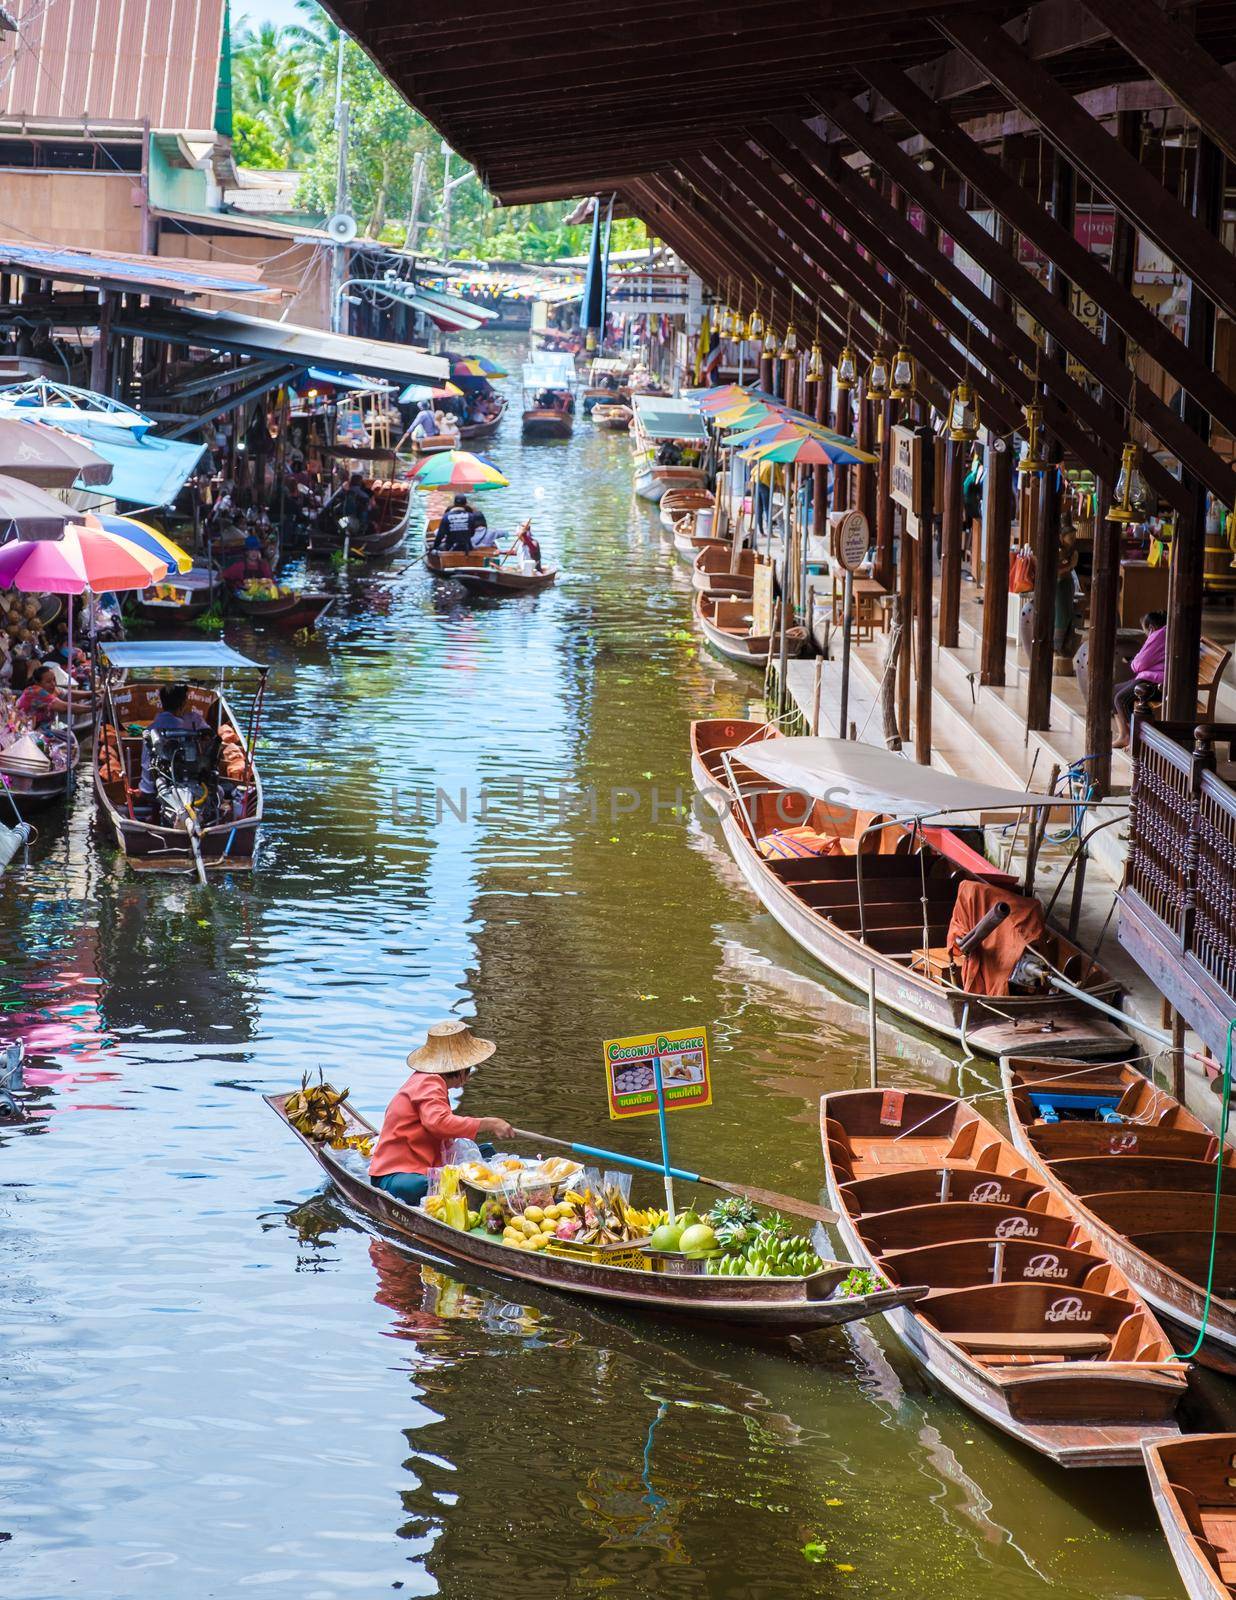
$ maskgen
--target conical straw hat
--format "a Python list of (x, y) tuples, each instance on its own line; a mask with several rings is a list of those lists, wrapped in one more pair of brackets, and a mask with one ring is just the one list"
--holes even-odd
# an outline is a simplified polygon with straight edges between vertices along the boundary
[(449, 1075), (474, 1067), (486, 1060), (496, 1051), (496, 1045), (492, 1042), (476, 1037), (464, 1021), (448, 1020), (429, 1027), (425, 1044), (407, 1056), (407, 1065), (413, 1071)]

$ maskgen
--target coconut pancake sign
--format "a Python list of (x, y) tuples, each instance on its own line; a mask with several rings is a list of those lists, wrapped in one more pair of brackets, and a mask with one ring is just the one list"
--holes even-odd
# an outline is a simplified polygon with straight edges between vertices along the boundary
[(604, 1041), (604, 1054), (610, 1119), (658, 1113), (658, 1063), (666, 1110), (685, 1109), (710, 1105), (712, 1100), (707, 1037), (704, 1029), (684, 1029)]

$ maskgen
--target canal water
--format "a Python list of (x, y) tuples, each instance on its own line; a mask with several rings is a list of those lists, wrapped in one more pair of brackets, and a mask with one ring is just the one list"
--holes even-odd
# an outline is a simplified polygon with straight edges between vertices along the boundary
[[(1152, 1600), (1178, 1587), (1138, 1473), (1064, 1474), (1019, 1450), (923, 1383), (879, 1324), (814, 1335), (792, 1350), (733, 1342), (432, 1269), (357, 1225), (260, 1099), (320, 1067), (375, 1118), (403, 1077), (403, 1057), (437, 1018), (463, 1016), (500, 1048), (467, 1090), (466, 1108), (652, 1155), (655, 1122), (607, 1122), (600, 1041), (653, 1028), (707, 1025), (714, 1050), (715, 1105), (673, 1120), (678, 1163), (814, 1197), (819, 1187), (818, 1094), (867, 1082), (864, 1019), (758, 912), (709, 826), (676, 809), (688, 796), (687, 724), (693, 716), (743, 713), (761, 685), (703, 651), (691, 627), (689, 583), (649, 509), (632, 497), (628, 441), (580, 422), (571, 443), (521, 443), (516, 413), (493, 445), (513, 487), (485, 500), (493, 524), (510, 527), (526, 513), (562, 579), (542, 597), (472, 605), (425, 573), (413, 552), (348, 574), (320, 638), (303, 648), (238, 629), (228, 638), (274, 666), (261, 755), (268, 817), (257, 872), (201, 890), (188, 880), (130, 873), (93, 834), (86, 793), (66, 820), (48, 816), (30, 868), (9, 870), (0, 911), (0, 1037), (26, 1039), (35, 1094), (28, 1123), (0, 1131), (0, 1591), (13, 1600), (266, 1596), (278, 1600), (384, 1595), (685, 1597), (917, 1596)], [(888, 1082), (950, 1087), (959, 1081), (950, 1058), (890, 1027), (881, 1039)], [(521, 341), (488, 344), (517, 374)]]

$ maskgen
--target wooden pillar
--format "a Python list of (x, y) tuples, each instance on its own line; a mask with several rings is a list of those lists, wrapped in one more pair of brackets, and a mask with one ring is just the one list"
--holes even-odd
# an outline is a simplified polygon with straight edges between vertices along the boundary
[[(853, 409), (852, 390), (838, 390), (833, 427), (845, 439), (851, 436)], [(832, 506), (835, 511), (848, 508), (850, 504), (850, 486), (851, 468), (847, 466), (837, 469), (834, 477)]]
[[(870, 527), (875, 525), (875, 474), (871, 465), (862, 462), (852, 471), (853, 494), (851, 504), (866, 515)], [(873, 420), (872, 407), (864, 393), (858, 404), (858, 423), (857, 440), (860, 450), (871, 455), (873, 442)]]
[(942, 647), (956, 648), (959, 641), (959, 627), (962, 551), (962, 507), (963, 445), (950, 439), (945, 446), (945, 472), (943, 492), (939, 618), (939, 642)]
[(1012, 452), (1006, 440), (996, 440), (986, 447), (983, 520), (986, 552), (980, 683), (995, 686), (1005, 686), (1006, 678), (1012, 502)]
[(894, 510), (890, 492), (891, 482), (892, 448), (891, 433), (900, 409), (897, 401), (882, 401), (882, 421), (876, 491), (875, 556), (873, 576), (887, 589), (892, 587), (894, 577), (893, 524)]
[[(1096, 483), (1096, 518), (1093, 541), (1090, 603), (1087, 636), (1087, 683), (1085, 753), (1095, 757), (1088, 772), (1099, 796), (1105, 796), (1111, 787), (1112, 725), (1115, 645), (1117, 632), (1121, 526), (1105, 519), (1115, 485)], [(1118, 209), (1115, 214), (1110, 271), (1120, 291), (1131, 291), (1136, 253), (1136, 230)], [(1136, 155), (1140, 152), (1141, 113), (1121, 112), (1117, 120), (1117, 135), (1123, 147)], [(1104, 317), (1103, 341), (1122, 362), (1126, 359), (1128, 339), (1109, 313)], [(1110, 409), (1120, 414), (1120, 402), (1109, 400)]]
[[(1049, 467), (1042, 480), (1035, 546), (1036, 576), (1034, 595), (1034, 624), (1031, 645), (1027, 697), (1027, 728), (1034, 730), (1049, 729), (1054, 652), (1054, 617), (1060, 547), (1060, 501), (1055, 470), (1063, 454), (1059, 440), (1051, 440), (1048, 450)], [(1052, 216), (1071, 236), (1074, 226), (1076, 179), (1072, 164), (1058, 150), (1053, 157), (1052, 180)], [(1053, 297), (1067, 306), (1072, 288), (1055, 261), (1049, 268), (1049, 283)], [(1062, 367), (1067, 365), (1067, 351), (1054, 336), (1047, 342), (1047, 359)]]
[(921, 442), (921, 504), (927, 509), (919, 525), (914, 591), (914, 629), (916, 645), (916, 668), (914, 734), (915, 761), (925, 765), (930, 765), (932, 748), (932, 625), (933, 561), (931, 508), (934, 502), (934, 436), (930, 425), (918, 429)]
[(766, 393), (774, 393), (774, 361), (772, 355), (761, 351), (759, 362), (759, 388)]
[[(1204, 487), (1193, 473), (1186, 471), (1182, 480), (1194, 496), (1190, 509), (1178, 515), (1171, 553), (1167, 670), (1164, 687), (1163, 714), (1165, 721), (1194, 721), (1197, 715), (1197, 690), (1204, 590), (1206, 498)], [(1224, 155), (1209, 137), (1198, 131), (1193, 190), (1193, 214), (1208, 232), (1217, 236), (1222, 220), (1226, 167)], [(1185, 341), (1189, 353), (1213, 368), (1215, 337), (1215, 306), (1191, 280)], [(1210, 416), (1188, 393), (1184, 395), (1184, 420), (1206, 445), (1210, 438)]]
[[(814, 534), (820, 538), (825, 537), (827, 516), (827, 467), (818, 466), (813, 468), (813, 507), (812, 526)], [(824, 374), (814, 383), (814, 416), (818, 422), (826, 423), (830, 386), (828, 377)]]
[(110, 291), (103, 291), (100, 295), (100, 308), (98, 334), (91, 356), (90, 373), (90, 386), (97, 393), (110, 394), (111, 356), (111, 324), (117, 295)]
[(901, 633), (897, 675), (897, 713), (898, 729), (903, 745), (910, 744), (911, 716), (911, 682), (913, 674), (915, 627), (914, 594), (915, 572), (914, 558), (917, 546), (906, 530), (904, 512), (902, 518), (897, 574), (901, 616)]

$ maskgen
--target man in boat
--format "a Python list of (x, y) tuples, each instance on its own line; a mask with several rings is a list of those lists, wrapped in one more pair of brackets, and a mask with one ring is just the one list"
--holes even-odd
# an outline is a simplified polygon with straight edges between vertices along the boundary
[(476, 536), (488, 526), (483, 514), (471, 506), (463, 493), (457, 493), (452, 503), (441, 517), (432, 548), (435, 552), (442, 550), (464, 552), (470, 551), (477, 542)]
[(142, 742), (140, 792), (153, 803), (156, 788), (151, 769), (152, 740), (149, 735), (209, 732), (209, 724), (202, 714), (189, 706), (189, 686), (183, 682), (161, 685), (159, 692), (161, 709), (149, 725)]
[(415, 1205), (428, 1191), (428, 1169), (443, 1166), (443, 1146), (456, 1138), (477, 1140), (478, 1135), (491, 1134), (500, 1139), (514, 1138), (514, 1128), (501, 1117), (472, 1117), (455, 1114), (451, 1105), (451, 1093), (463, 1089), (473, 1072), (496, 1051), (495, 1043), (475, 1037), (466, 1024), (455, 1019), (430, 1026), (424, 1045), (407, 1056), (410, 1076), (390, 1102), (370, 1165), (370, 1183), (401, 1200)]
[(359, 473), (354, 473), (350, 476), (348, 485), (343, 495), (340, 508), (341, 515), (353, 519), (357, 533), (363, 535), (369, 531), (372, 502), (372, 495), (366, 486), (363, 475)]
[(260, 546), (255, 547), (246, 546), (241, 557), (223, 570), (221, 575), (224, 582), (234, 588), (241, 588), (247, 581), (263, 579), (273, 581), (274, 574)]
[(427, 398), (419, 401), (416, 415), (408, 431), (408, 437), (415, 439), (428, 439), (438, 437), (441, 432), (431, 400)]

